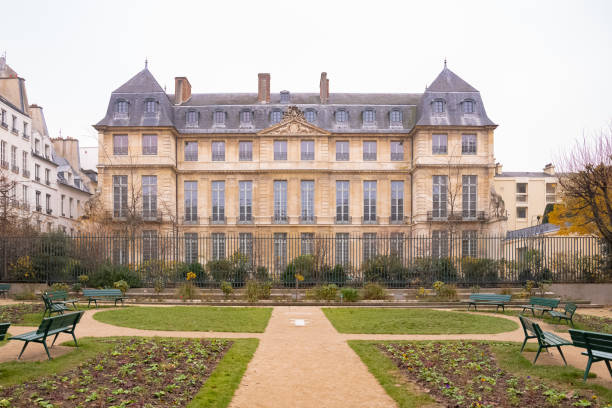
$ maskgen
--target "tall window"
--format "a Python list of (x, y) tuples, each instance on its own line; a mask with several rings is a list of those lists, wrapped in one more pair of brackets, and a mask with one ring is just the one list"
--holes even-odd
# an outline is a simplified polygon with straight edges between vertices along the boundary
[(145, 261), (157, 259), (158, 249), (158, 238), (157, 231), (153, 230), (145, 230), (142, 232), (143, 240), (142, 249), (142, 253), (143, 261)]
[(336, 223), (349, 223), (349, 181), (336, 181)]
[(252, 222), (252, 181), (239, 181), (239, 222)]
[(404, 216), (404, 181), (391, 181), (391, 222), (403, 222)]
[(473, 230), (463, 230), (462, 233), (462, 257), (473, 257), (473, 258), (477, 256), (477, 231)]
[(314, 222), (314, 181), (301, 181), (301, 222)]
[(302, 140), (301, 143), (301, 160), (314, 160), (314, 141), (312, 140)]
[(242, 255), (247, 257), (251, 262), (253, 257), (253, 238), (252, 233), (239, 233), (239, 251)]
[(45, 169), (45, 183), (48, 185), (50, 185), (51, 181), (50, 173), (50, 169)]
[(432, 252), (432, 258), (441, 258), (448, 257), (448, 231), (437, 230), (432, 232), (432, 246), (431, 244)]
[(271, 124), (276, 124), (280, 122), (282, 118), (282, 112), (279, 110), (275, 110), (271, 112), (270, 116), (270, 120)]
[(366, 161), (375, 161), (377, 158), (377, 142), (375, 141), (364, 141), (363, 144), (363, 160)]
[(2, 167), (8, 168), (7, 153), (7, 143), (4, 141), (0, 141), (0, 159), (2, 163)]
[(212, 259), (217, 260), (225, 258), (226, 254), (225, 248), (226, 242), (224, 233), (211, 233), (212, 241)]
[(314, 110), (310, 109), (309, 109), (304, 112), (305, 118), (309, 123), (314, 123), (316, 119), (316, 113)]
[(462, 154), (476, 154), (477, 150), (477, 138), (475, 134), (463, 134), (462, 137)]
[(287, 181), (281, 180), (279, 181), (274, 181), (274, 222), (287, 222)]
[(40, 166), (39, 164), (35, 164), (35, 179), (36, 181), (40, 181)]
[(517, 219), (526, 219), (527, 217), (527, 207), (516, 207), (516, 214)]
[(348, 233), (337, 233), (335, 239), (335, 263), (339, 265), (349, 265), (349, 242), (350, 242)]
[(18, 171), (17, 160), (17, 147), (15, 146), (11, 146), (11, 160), (12, 170), (14, 171)]
[(223, 141), (215, 141), (217, 142), (212, 142), (212, 161), (224, 161), (225, 159), (225, 142)]
[(113, 135), (113, 154), (116, 155), (127, 155), (128, 153), (128, 135), (124, 134), (120, 134), (122, 135)]
[(314, 254), (314, 234), (312, 233), (301, 233), (301, 254), (304, 255), (310, 255)]
[(225, 124), (225, 120), (226, 116), (225, 112), (221, 111), (215, 111), (214, 114), (214, 125), (217, 126), (224, 126)]
[(145, 103), (145, 109), (144, 113), (147, 114), (152, 114), (157, 112), (157, 101), (153, 100), (146, 100)]
[(348, 161), (349, 159), (349, 142), (347, 141), (337, 141), (336, 144), (336, 161)]
[(252, 161), (253, 155), (253, 145), (252, 141), (240, 141), (239, 144), (239, 160), (242, 161)]
[(274, 160), (287, 160), (287, 141), (285, 140), (275, 140), (274, 143)]
[(127, 175), (114, 175), (113, 178), (113, 213), (114, 217), (127, 217)]
[(462, 175), (462, 214), (463, 218), (476, 218), (477, 187), (477, 175)]
[(447, 175), (438, 175), (433, 177), (433, 218), (446, 218), (447, 216)]
[(447, 135), (445, 134), (433, 134), (432, 137), (432, 154), (447, 154)]
[(391, 146), (391, 161), (403, 161), (404, 159), (404, 152), (403, 143), (399, 141), (391, 141), (390, 148)]
[(198, 237), (197, 233), (185, 233), (184, 236), (185, 260), (186, 263), (190, 264), (194, 263), (198, 261)]
[(274, 246), (273, 250), (274, 260), (274, 266), (276, 271), (284, 271), (287, 264), (287, 233), (274, 233), (273, 240), (274, 238)]
[(24, 176), (29, 177), (28, 155), (29, 154), (25, 151), (23, 151), (22, 154), (22, 158), (23, 172)]
[(197, 203), (197, 196), (198, 186), (197, 181), (184, 181), (185, 215), (185, 222), (195, 222), (198, 220)]
[(186, 120), (187, 126), (191, 127), (195, 127), (198, 125), (199, 119), (199, 113), (196, 111), (188, 111), (186, 114)]
[(377, 221), (376, 210), (377, 181), (364, 181), (364, 194), (363, 217), (364, 222), (372, 223)]
[(52, 213), (51, 204), (51, 196), (50, 194), (46, 194), (46, 210), (47, 214), (51, 214)]
[(364, 233), (362, 241), (363, 259), (364, 262), (377, 255), (377, 240), (376, 233)]
[(212, 181), (212, 222), (216, 222), (220, 223), (225, 221), (225, 181)]
[(73, 218), (73, 210), (72, 212), (73, 204), (73, 198), (71, 197), (69, 197), (69, 217), (72, 218)]
[(198, 159), (198, 142), (194, 141), (188, 141), (186, 142), (185, 143), (185, 161), (197, 161)]
[(142, 154), (145, 155), (157, 155), (158, 147), (157, 135), (150, 134), (146, 134), (142, 136), (142, 147), (143, 149)]
[(22, 185), (22, 194), (23, 204), (27, 206), (28, 209), (29, 207), (29, 187), (26, 185)]
[(442, 100), (434, 100), (432, 103), (432, 108), (434, 113), (441, 114), (439, 113), (444, 113), (444, 101)]
[(517, 183), (516, 186), (516, 201), (519, 202), (526, 202), (528, 201), (527, 190), (527, 183)]
[(390, 254), (395, 257), (403, 259), (404, 251), (404, 233), (392, 233), (390, 236)]
[(463, 113), (468, 114), (470, 114), (474, 113), (474, 101), (470, 100), (466, 100), (462, 102)]
[(36, 211), (42, 211), (41, 200), (41, 193), (40, 191), (36, 191), (35, 196)]
[(157, 176), (142, 176), (142, 193), (143, 215), (144, 219), (145, 218), (157, 217)]

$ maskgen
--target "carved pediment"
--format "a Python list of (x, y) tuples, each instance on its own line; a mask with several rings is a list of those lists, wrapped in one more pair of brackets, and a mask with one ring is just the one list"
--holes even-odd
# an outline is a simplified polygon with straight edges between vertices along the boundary
[(273, 135), (296, 136), (326, 136), (331, 134), (325, 130), (311, 124), (306, 120), (302, 111), (301, 112), (297, 106), (289, 106), (287, 112), (284, 113), (281, 121), (275, 125), (259, 132), (258, 135)]

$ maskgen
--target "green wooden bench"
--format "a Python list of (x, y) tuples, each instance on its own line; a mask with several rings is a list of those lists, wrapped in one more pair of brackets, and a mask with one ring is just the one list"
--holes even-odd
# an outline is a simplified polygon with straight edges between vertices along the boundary
[(4, 340), (8, 331), (9, 326), (10, 328), (11, 323), (0, 323), (0, 341)]
[(43, 301), (45, 305), (45, 309), (43, 314), (43, 318), (47, 313), (48, 312), (50, 317), (54, 313), (56, 313), (63, 314), (64, 312), (69, 310), (67, 306), (65, 304), (61, 303), (53, 303), (49, 297), (48, 297), (45, 292), (42, 296)]
[(576, 310), (577, 310), (577, 306), (573, 303), (569, 302), (567, 302), (564, 307), (564, 312), (554, 311), (555, 310), (547, 312), (554, 318), (558, 318), (559, 323), (561, 319), (567, 320), (571, 323), (572, 327), (574, 327), (573, 322), (573, 316)]
[(509, 302), (511, 298), (511, 295), (485, 294), (476, 293), (472, 293), (469, 297), (468, 304), (468, 311), (472, 305), (476, 311), (477, 309), (477, 305), (482, 305), (497, 306), (497, 312), (501, 306), (503, 311), (504, 309), (505, 304)]
[(46, 294), (52, 303), (57, 304), (62, 304), (66, 305), (71, 303), (74, 310), (77, 309), (75, 304), (79, 299), (73, 299), (69, 298), (67, 291), (63, 290), (56, 290), (54, 291), (47, 291)]
[(537, 297), (531, 297), (528, 305), (520, 305), (523, 309), (521, 313), (527, 310), (531, 310), (534, 317), (535, 317), (535, 311), (537, 310), (541, 311), (541, 315), (545, 314), (544, 313), (552, 310), (558, 306), (560, 302), (560, 299), (547, 298)]
[(10, 289), (11, 285), (9, 284), (4, 283), (0, 283), (0, 294), (4, 294), (8, 299), (8, 293)]
[(567, 367), (567, 363), (561, 349), (561, 346), (570, 345), (573, 343), (553, 333), (543, 331), (538, 324), (530, 320), (523, 316), (519, 315), (519, 318), (524, 331), (525, 337), (521, 350), (521, 354), (528, 340), (533, 338), (537, 339), (539, 346), (537, 353), (533, 362), (535, 364), (542, 349), (547, 349), (551, 347), (556, 347)]
[(52, 348), (60, 333), (64, 333), (71, 334), (77, 347), (78, 345), (74, 332), (76, 326), (79, 322), (84, 312), (80, 311), (57, 316), (49, 317), (43, 319), (37, 330), (14, 336), (9, 338), (9, 340), (17, 340), (24, 341), (25, 343), (18, 357), (19, 360), (27, 346), (31, 342), (41, 343), (44, 347), (49, 359), (52, 359), (49, 352), (46, 341), (48, 336), (55, 335), (54, 339), (51, 346)]
[(587, 351), (581, 354), (589, 357), (587, 365), (585, 369), (583, 380), (586, 382), (592, 363), (602, 361), (604, 361), (607, 367), (611, 377), (612, 377), (612, 370), (610, 362), (612, 359), (612, 334), (585, 331), (570, 329), (569, 332), (571, 336), (574, 346), (581, 348), (586, 348)]
[(123, 294), (120, 289), (83, 289), (83, 296), (88, 299), (88, 308), (91, 302), (93, 301), (97, 309), (97, 301), (114, 301), (115, 306), (117, 306), (117, 301), (121, 301), (123, 307), (123, 302), (126, 298)]

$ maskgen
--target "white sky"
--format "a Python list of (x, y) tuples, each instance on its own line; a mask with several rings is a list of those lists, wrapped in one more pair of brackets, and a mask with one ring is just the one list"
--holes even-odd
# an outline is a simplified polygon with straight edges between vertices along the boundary
[(96, 132), (91, 126), (104, 116), (110, 93), (143, 68), (145, 58), (149, 58), (149, 68), (163, 87), (173, 92), (175, 76), (188, 76), (194, 92), (257, 92), (257, 72), (271, 72), (272, 93), (287, 89), (293, 92), (318, 92), (320, 71), (328, 72), (331, 92), (422, 92), (441, 70), (445, 56), (451, 69), (481, 92), (489, 117), (496, 122), (495, 154), (506, 170), (540, 170), (560, 147), (569, 145), (575, 137), (604, 128), (612, 118), (612, 27), (612, 1), (384, 1), (185, 1), (171, 0), (39, 1), (27, 0), (1, 4), (0, 51), (7, 52), (7, 63), (26, 79), (29, 101), (43, 106), (51, 135), (79, 137), (82, 146), (97, 146)]

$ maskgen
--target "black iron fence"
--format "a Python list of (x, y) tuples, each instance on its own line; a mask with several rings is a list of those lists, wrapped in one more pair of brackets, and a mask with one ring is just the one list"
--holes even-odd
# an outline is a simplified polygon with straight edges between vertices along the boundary
[(372, 234), (323, 236), (304, 234), (297, 236), (281, 233), (268, 236), (217, 233), (202, 235), (186, 233), (180, 236), (162, 236), (146, 231), (136, 237), (120, 236), (106, 237), (86, 235), (72, 237), (57, 233), (25, 237), (0, 237), (0, 280), (11, 282), (49, 282), (83, 283), (89, 286), (108, 286), (121, 279), (128, 281), (131, 287), (171, 286), (184, 282), (189, 271), (195, 274), (194, 282), (201, 287), (216, 287), (224, 280), (238, 287), (253, 279), (268, 281), (278, 287), (294, 287), (298, 278), (301, 287), (330, 283), (341, 285), (359, 286), (369, 282), (378, 282), (393, 288), (428, 286), (437, 280), (462, 286), (488, 286), (523, 283), (528, 280), (562, 282), (611, 282), (612, 278), (610, 249), (601, 240), (591, 237), (538, 237), (507, 239), (502, 237), (479, 236), (472, 234), (411, 237), (401, 235), (383, 236)]

